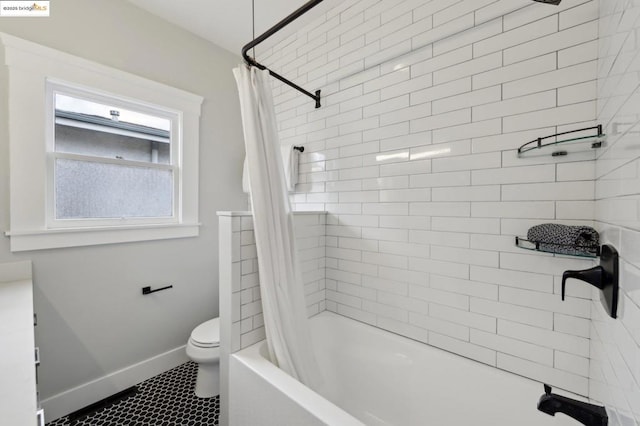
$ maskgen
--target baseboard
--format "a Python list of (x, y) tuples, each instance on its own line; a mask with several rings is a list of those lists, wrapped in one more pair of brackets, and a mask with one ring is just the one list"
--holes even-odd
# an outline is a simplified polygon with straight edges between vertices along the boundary
[(47, 422), (60, 418), (105, 398), (177, 366), (189, 360), (185, 351), (184, 345), (107, 375), (50, 397), (41, 401)]

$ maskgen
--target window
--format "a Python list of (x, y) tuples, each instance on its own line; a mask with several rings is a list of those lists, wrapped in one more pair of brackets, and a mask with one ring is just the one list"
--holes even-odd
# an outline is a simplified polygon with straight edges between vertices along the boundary
[(48, 210), (49, 227), (87, 226), (138, 223), (175, 223), (176, 219), (174, 202), (179, 199), (179, 139), (173, 129), (179, 129), (179, 114), (156, 107), (137, 105), (115, 98), (88, 92), (49, 82), (47, 91), (53, 107), (48, 121), (53, 122), (53, 138), (47, 142), (49, 160), (48, 177)]
[(11, 251), (16, 251), (189, 237), (199, 235), (198, 208), (198, 174), (199, 120), (202, 97), (2, 33), (0, 34), (4, 49), (7, 77), (0, 79), (4, 93), (8, 93), (10, 230), (5, 233), (10, 237)]

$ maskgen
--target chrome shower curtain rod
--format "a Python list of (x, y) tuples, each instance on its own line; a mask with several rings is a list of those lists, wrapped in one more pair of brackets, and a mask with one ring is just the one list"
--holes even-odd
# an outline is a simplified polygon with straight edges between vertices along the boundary
[(311, 93), (261, 64), (247, 54), (248, 51), (276, 33), (285, 27), (299, 17), (323, 1), (324, 0), (311, 0), (269, 29), (264, 33), (247, 44), (242, 49), (242, 56), (247, 64), (250, 66), (254, 66), (262, 70), (268, 70), (270, 75), (274, 77), (293, 88), (310, 97), (315, 100), (315, 107), (318, 108), (321, 106), (320, 101), (320, 90), (315, 90), (315, 95)]

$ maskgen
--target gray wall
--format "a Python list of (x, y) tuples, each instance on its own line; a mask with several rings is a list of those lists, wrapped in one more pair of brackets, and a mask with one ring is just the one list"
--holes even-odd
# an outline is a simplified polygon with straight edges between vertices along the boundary
[[(200, 220), (202, 224), (200, 236), (195, 238), (28, 252), (13, 254), (9, 251), (9, 238), (0, 236), (0, 262), (31, 258), (34, 268), (35, 306), (39, 319), (36, 338), (41, 348), (42, 364), (39, 373), (41, 397), (45, 398), (184, 344), (195, 325), (218, 314), (217, 211), (246, 208), (246, 199), (241, 190), (241, 166), (244, 153), (238, 98), (231, 70), (240, 60), (234, 55), (140, 10), (125, 1), (104, 0), (52, 2), (51, 16), (47, 18), (8, 18), (0, 20), (0, 31), (204, 96), (200, 132)], [(8, 156), (6, 78), (4, 71), (0, 73), (2, 88), (0, 95), (0, 227), (3, 232), (9, 228), (8, 183)], [(173, 290), (146, 297), (140, 296), (140, 288), (147, 285), (157, 286), (173, 283)]]

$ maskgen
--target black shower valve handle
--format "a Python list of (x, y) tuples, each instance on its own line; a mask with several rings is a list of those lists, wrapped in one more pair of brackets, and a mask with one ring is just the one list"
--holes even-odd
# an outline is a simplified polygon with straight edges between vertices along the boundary
[(572, 278), (584, 281), (602, 290), (605, 286), (604, 279), (604, 268), (599, 265), (597, 266), (583, 270), (569, 270), (564, 272), (562, 278), (562, 285), (561, 292), (562, 300), (565, 300), (566, 281), (568, 278)]
[(565, 300), (566, 282), (567, 278), (572, 278), (584, 281), (601, 290), (600, 299), (608, 314), (613, 318), (617, 318), (617, 313), (619, 294), (619, 256), (617, 250), (612, 245), (606, 244), (601, 247), (600, 254), (600, 265), (584, 270), (571, 270), (563, 272), (562, 281), (562, 300)]

